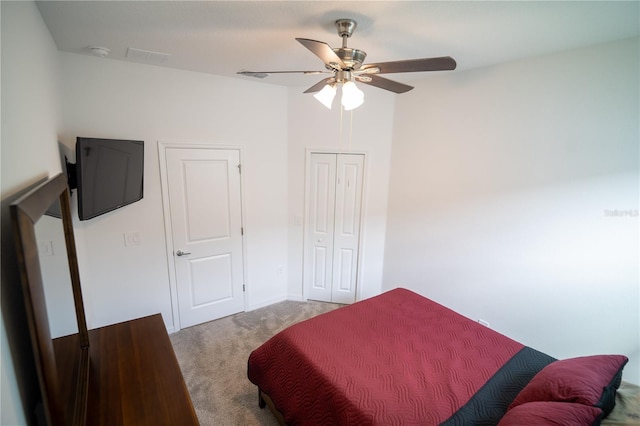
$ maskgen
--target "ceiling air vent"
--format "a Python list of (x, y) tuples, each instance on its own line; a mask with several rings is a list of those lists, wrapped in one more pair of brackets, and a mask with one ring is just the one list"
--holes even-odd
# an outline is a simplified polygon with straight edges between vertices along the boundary
[(158, 64), (167, 62), (171, 55), (163, 53), (156, 52), (129, 47), (127, 50), (126, 57), (133, 60), (145, 62), (150, 63)]

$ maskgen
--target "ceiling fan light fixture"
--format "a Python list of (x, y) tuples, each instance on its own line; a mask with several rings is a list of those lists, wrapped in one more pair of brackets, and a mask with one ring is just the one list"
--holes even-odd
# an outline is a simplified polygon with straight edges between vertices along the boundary
[[(333, 77), (323, 79), (304, 91), (304, 93), (316, 93), (328, 83), (333, 85), (344, 84), (342, 104), (346, 110), (351, 110), (361, 105), (364, 99), (364, 94), (354, 85), (353, 80), (398, 94), (410, 91), (414, 87), (377, 75), (384, 74), (452, 70), (456, 69), (456, 61), (449, 56), (413, 59), (363, 64), (366, 57), (365, 51), (348, 47), (347, 42), (358, 25), (353, 19), (339, 19), (334, 22), (339, 35), (342, 39), (342, 46), (338, 48), (333, 48), (325, 42), (304, 38), (295, 38), (298, 42), (322, 61), (327, 71), (284, 71), (240, 72), (240, 74), (262, 77), (272, 73), (284, 73), (321, 74), (327, 72), (333, 73)], [(335, 93), (326, 95), (327, 89), (315, 97), (330, 109)]]
[(351, 80), (343, 84), (342, 91), (342, 97), (341, 102), (345, 110), (349, 111), (354, 109), (358, 107), (363, 104), (364, 100), (364, 94)]
[(315, 94), (314, 97), (319, 101), (326, 107), (331, 110), (333, 100), (336, 94), (336, 89), (335, 85), (328, 84), (323, 87), (321, 91)]

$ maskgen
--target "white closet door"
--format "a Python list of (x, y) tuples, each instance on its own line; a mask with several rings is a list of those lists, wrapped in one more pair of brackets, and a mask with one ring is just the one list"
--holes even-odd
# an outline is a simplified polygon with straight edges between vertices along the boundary
[(312, 154), (309, 171), (309, 208), (307, 226), (306, 251), (305, 255), (304, 280), (308, 290), (308, 297), (315, 300), (331, 301), (333, 270), (333, 257), (336, 181), (336, 154)]
[(353, 303), (356, 297), (360, 226), (363, 180), (364, 154), (317, 154), (312, 154), (307, 178), (309, 182), (309, 206), (305, 239), (304, 268), (304, 282), (308, 299), (340, 303)]
[(359, 254), (359, 244), (362, 191), (363, 165), (364, 160), (363, 155), (352, 155), (342, 154), (337, 156), (337, 167), (334, 235), (333, 272), (333, 281), (331, 297), (331, 301), (337, 303), (351, 303), (355, 302), (358, 258)]

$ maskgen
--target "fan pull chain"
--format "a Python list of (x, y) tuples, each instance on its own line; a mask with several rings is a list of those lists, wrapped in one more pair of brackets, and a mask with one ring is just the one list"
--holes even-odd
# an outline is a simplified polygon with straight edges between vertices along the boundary
[(342, 153), (342, 149), (343, 129), (343, 114), (344, 108), (341, 104), (340, 109), (340, 115), (339, 134), (339, 148), (338, 152), (341, 153)]
[(349, 138), (349, 148), (348, 152), (351, 153), (352, 151), (352, 139), (353, 131), (352, 133), (353, 127), (353, 110), (351, 110), (350, 113), (350, 119)]
[[(344, 108), (341, 104), (340, 112), (339, 133), (339, 146), (338, 153), (343, 153), (343, 145), (344, 123), (343, 115), (344, 113)], [(353, 111), (351, 109), (349, 119), (349, 139), (348, 144), (347, 153), (351, 153), (353, 144)]]

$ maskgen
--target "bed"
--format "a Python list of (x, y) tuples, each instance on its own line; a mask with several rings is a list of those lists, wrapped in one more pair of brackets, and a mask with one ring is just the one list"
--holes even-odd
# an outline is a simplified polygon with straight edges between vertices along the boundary
[[(568, 413), (582, 424), (597, 424), (612, 410), (626, 359), (623, 355), (606, 355), (559, 361), (541, 352), (508, 338), (441, 305), (406, 289), (398, 288), (369, 299), (329, 312), (294, 325), (277, 334), (251, 353), (248, 362), (248, 379), (258, 387), (260, 406), (268, 405), (282, 424), (297, 425), (391, 425), (395, 424), (412, 425), (516, 425), (537, 415), (561, 417)], [(570, 381), (579, 382), (578, 389), (567, 394)]]

